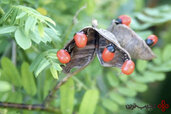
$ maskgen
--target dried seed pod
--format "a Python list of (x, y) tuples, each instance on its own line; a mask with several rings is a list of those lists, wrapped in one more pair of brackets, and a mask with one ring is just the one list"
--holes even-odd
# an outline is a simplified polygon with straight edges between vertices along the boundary
[(117, 25), (115, 22), (115, 20), (113, 20), (112, 24), (108, 29), (109, 31), (113, 33), (120, 44), (131, 56), (133, 58), (137, 59), (150, 60), (156, 57), (154, 53), (153, 53), (151, 49), (140, 36), (139, 36), (130, 28), (122, 24)]
[[(63, 70), (65, 73), (69, 73), (72, 68), (81, 68), (89, 64), (93, 59), (96, 53), (102, 66), (109, 67), (117, 67), (121, 68), (124, 62), (127, 60), (131, 59), (130, 56), (126, 50), (121, 47), (113, 34), (108, 31), (103, 29), (99, 29), (92, 27), (86, 27), (81, 30), (82, 31), (87, 35), (88, 40), (87, 45), (83, 48), (78, 48), (75, 44), (74, 40), (73, 39), (63, 48), (65, 49), (70, 53), (71, 57), (71, 58), (70, 62), (65, 65), (67, 66), (63, 66)], [(111, 43), (115, 45), (116, 46), (115, 57), (114, 59), (109, 62), (104, 62), (102, 58), (102, 53), (105, 47)]]

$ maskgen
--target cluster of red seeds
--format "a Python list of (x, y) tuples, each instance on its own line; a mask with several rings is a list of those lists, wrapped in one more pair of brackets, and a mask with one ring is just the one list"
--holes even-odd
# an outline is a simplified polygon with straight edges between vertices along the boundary
[[(104, 49), (102, 53), (102, 57), (103, 61), (108, 62), (109, 62), (114, 59), (115, 53), (115, 45), (111, 44), (110, 44), (105, 48)], [(86, 34), (83, 33), (85, 32), (79, 32), (74, 35), (75, 44), (76, 44), (78, 48), (84, 48), (86, 46), (88, 38), (87, 40), (87, 38)], [(134, 62), (131, 60), (126, 60), (122, 66), (121, 70), (123, 74), (129, 75), (133, 73), (135, 66)], [(71, 59), (70, 55), (66, 50), (62, 49), (57, 52), (57, 57), (60, 62), (64, 64), (69, 63)], [(116, 20), (118, 24), (123, 24), (129, 27), (131, 22), (131, 18), (129, 16), (125, 15), (120, 15), (122, 16), (119, 16)], [(158, 39), (157, 36), (153, 35), (151, 35), (145, 40), (147, 45), (152, 46), (153, 46), (157, 43)]]
[[(79, 32), (75, 34), (74, 37), (75, 42), (77, 46), (77, 47), (82, 48), (84, 48), (86, 46), (87, 42), (87, 37), (83, 32)], [(71, 59), (70, 55), (66, 50), (62, 49), (57, 52), (57, 57), (60, 62), (64, 64), (69, 63)]]

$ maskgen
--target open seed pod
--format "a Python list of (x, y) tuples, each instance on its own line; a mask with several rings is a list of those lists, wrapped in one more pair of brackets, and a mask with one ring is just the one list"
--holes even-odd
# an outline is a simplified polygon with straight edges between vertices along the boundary
[[(113, 34), (108, 31), (103, 29), (99, 29), (92, 27), (86, 27), (79, 31), (85, 32), (83, 33), (86, 34), (88, 39), (87, 45), (83, 48), (78, 48), (75, 43), (74, 39), (73, 39), (63, 48), (66, 50), (70, 53), (71, 57), (71, 61), (68, 63), (63, 67), (63, 71), (66, 73), (69, 73), (72, 68), (81, 68), (89, 64), (93, 59), (96, 53), (102, 66), (109, 67), (117, 67), (121, 68), (126, 59), (127, 60), (131, 59), (130, 56), (126, 50), (121, 47)], [(109, 62), (104, 62), (102, 58), (102, 52), (107, 45), (111, 43), (114, 44), (116, 46), (115, 57)]]
[(122, 47), (132, 56), (130, 57), (137, 59), (150, 60), (156, 57), (154, 53), (153, 53), (151, 49), (140, 36), (139, 36), (129, 27), (125, 25), (121, 24), (117, 24), (116, 25), (115, 20), (113, 20), (111, 26), (109, 26), (108, 30), (114, 34), (117, 40), (121, 46)]

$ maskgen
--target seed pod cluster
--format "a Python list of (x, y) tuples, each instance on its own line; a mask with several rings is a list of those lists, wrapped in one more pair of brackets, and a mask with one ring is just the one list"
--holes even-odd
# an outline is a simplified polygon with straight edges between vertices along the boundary
[(96, 28), (97, 26), (90, 27), (90, 26), (86, 27), (82, 29), (74, 35), (73, 39), (63, 48), (65, 49), (60, 50), (57, 52), (57, 56), (60, 62), (67, 65), (63, 66), (63, 70), (65, 73), (69, 73), (72, 68), (76, 68), (78, 69), (87, 66), (94, 58), (96, 54), (98, 58), (101, 65), (105, 67), (116, 67), (121, 68), (122, 73), (129, 75), (134, 72), (135, 65), (131, 58), (149, 60), (153, 59), (155, 56), (150, 47), (148, 46), (154, 46), (157, 42), (158, 40), (156, 36), (154, 35), (149, 36), (146, 41), (142, 40), (129, 26), (131, 22), (131, 18), (129, 16), (124, 15), (120, 16), (115, 20), (113, 20), (111, 25), (107, 30), (103, 29), (100, 29)]

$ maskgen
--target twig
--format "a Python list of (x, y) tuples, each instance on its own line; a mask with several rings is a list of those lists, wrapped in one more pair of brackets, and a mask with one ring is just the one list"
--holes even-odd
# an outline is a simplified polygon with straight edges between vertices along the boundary
[(45, 99), (43, 103), (44, 105), (48, 106), (49, 104), (53, 99), (57, 90), (70, 78), (78, 73), (86, 67), (87, 66), (85, 66), (81, 68), (70, 74), (69, 74), (65, 77), (58, 83), (55, 85), (55, 86), (49, 93)]
[(86, 8), (88, 6), (86, 4), (78, 10), (77, 11), (74, 16), (72, 22), (73, 24), (77, 24), (78, 23), (78, 19), (77, 18), (80, 12)]
[(56, 113), (60, 113), (60, 111), (55, 108), (49, 107), (45, 107), (44, 105), (38, 104), (31, 105), (27, 104), (23, 104), (13, 103), (4, 102), (0, 102), (0, 107), (3, 108), (7, 108), (20, 109), (25, 110), (23, 109), (27, 110), (31, 110), (44, 111)]
[(16, 50), (16, 43), (13, 39), (12, 41), (12, 57), (11, 58), (14, 65), (16, 65), (16, 55), (17, 57)]
[(68, 28), (65, 33), (66, 33), (64, 39), (64, 43), (66, 43), (66, 40), (71, 32), (74, 25), (78, 23), (78, 19), (77, 18), (80, 12), (86, 8), (88, 6), (86, 4), (83, 6), (78, 10), (77, 11), (74, 16), (72, 20), (72, 23), (71, 24)]

